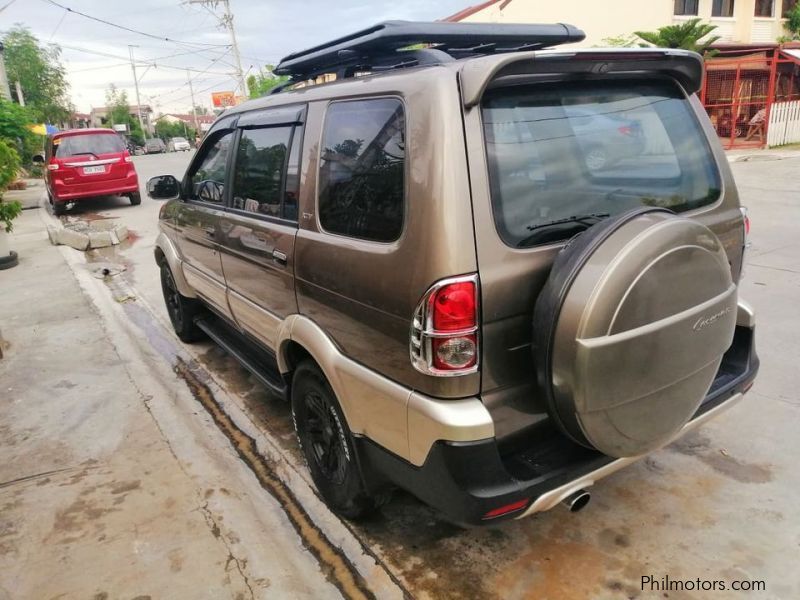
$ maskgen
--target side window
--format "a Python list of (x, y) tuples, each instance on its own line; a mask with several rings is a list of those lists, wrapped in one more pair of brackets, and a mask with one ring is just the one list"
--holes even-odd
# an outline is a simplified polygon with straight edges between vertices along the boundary
[(220, 205), (224, 203), (224, 190), (227, 162), (233, 136), (233, 132), (226, 132), (210, 145), (207, 149), (199, 164), (190, 177), (190, 198), (196, 200)]
[(396, 240), (400, 235), (403, 223), (404, 201), (405, 125), (403, 105), (398, 99), (374, 99), (333, 103), (327, 109), (319, 172), (319, 216), (322, 227), (329, 232), (362, 239), (383, 242)]
[(283, 218), (296, 222), (298, 219), (298, 208), (301, 152), (304, 130), (303, 126), (297, 126), (294, 130), (287, 168), (283, 210)]
[(250, 129), (242, 131), (236, 157), (233, 188), (233, 208), (272, 217), (281, 217), (282, 185), (289, 144), (291, 139), (292, 127), (271, 127), (273, 128)]

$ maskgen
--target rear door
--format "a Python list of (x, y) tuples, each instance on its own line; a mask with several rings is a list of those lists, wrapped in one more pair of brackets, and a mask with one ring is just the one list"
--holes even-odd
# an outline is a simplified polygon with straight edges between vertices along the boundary
[(241, 117), (231, 172), (232, 178), (227, 211), (221, 221), (222, 263), (228, 289), (228, 300), (234, 317), (241, 328), (268, 348), (273, 348), (277, 329), (283, 319), (297, 311), (294, 281), (294, 248), (297, 229), (300, 148), (302, 143), (304, 107), (288, 107), (246, 114)]
[(178, 232), (177, 240), (184, 261), (183, 268), (186, 279), (196, 292), (218, 312), (227, 317), (232, 317), (226, 298), (225, 282), (219, 250), (219, 245), (222, 238), (222, 220), (224, 216), (229, 162), (235, 135), (235, 129), (218, 128), (207, 137), (187, 172), (184, 182), (185, 201), (176, 212), (175, 226)]
[(127, 155), (124, 141), (118, 134), (108, 129), (108, 133), (100, 132), (75, 133), (54, 138), (50, 149), (53, 159), (52, 163), (57, 166), (57, 175), (59, 180), (68, 186), (86, 184), (102, 184), (127, 177), (130, 165), (124, 160)]

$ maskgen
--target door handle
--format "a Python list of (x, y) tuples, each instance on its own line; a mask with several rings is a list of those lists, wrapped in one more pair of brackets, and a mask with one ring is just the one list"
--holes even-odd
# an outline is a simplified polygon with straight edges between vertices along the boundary
[(288, 258), (286, 254), (276, 249), (272, 253), (273, 259), (278, 263), (282, 265), (286, 265)]

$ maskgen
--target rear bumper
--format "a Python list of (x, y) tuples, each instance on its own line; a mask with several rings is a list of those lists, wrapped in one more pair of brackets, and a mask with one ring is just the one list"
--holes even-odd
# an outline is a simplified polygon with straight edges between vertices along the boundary
[(54, 202), (69, 202), (92, 197), (114, 195), (121, 195), (138, 192), (139, 188), (138, 176), (135, 171), (127, 176), (116, 180), (71, 184), (67, 184), (56, 179), (51, 187)]
[[(552, 508), (569, 495), (638, 460), (643, 456), (618, 459), (575, 445), (549, 425), (545, 430), (526, 436), (524, 443), (513, 448), (501, 448), (494, 438), (470, 442), (439, 441), (434, 444), (422, 466), (416, 467), (365, 438), (357, 438), (364, 466), (373, 477), (381, 478), (405, 489), (459, 523), (474, 525), (521, 517)], [(728, 352), (710, 392), (691, 420), (676, 437), (700, 425), (737, 402), (750, 387), (758, 371), (759, 362), (755, 353), (753, 328), (737, 327), (737, 339)], [(518, 503), (516, 510), (492, 519), (484, 518), (491, 510)]]

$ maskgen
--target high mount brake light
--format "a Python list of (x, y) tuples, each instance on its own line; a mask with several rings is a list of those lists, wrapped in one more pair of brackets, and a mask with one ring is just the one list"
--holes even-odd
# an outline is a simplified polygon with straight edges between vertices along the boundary
[(439, 376), (453, 376), (471, 373), (477, 371), (479, 352), (478, 319), (478, 282), (476, 274), (442, 280), (433, 285), (422, 298), (414, 314), (410, 338), (410, 355), (413, 366), (422, 373)]

